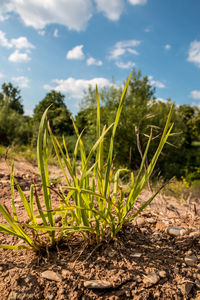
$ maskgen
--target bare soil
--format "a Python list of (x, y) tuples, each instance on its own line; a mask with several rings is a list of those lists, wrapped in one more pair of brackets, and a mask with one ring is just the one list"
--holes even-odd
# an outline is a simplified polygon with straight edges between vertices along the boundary
[[(200, 299), (200, 196), (192, 203), (181, 203), (176, 199), (160, 195), (152, 203), (140, 216), (123, 228), (114, 241), (104, 242), (99, 245), (89, 245), (77, 235), (70, 239), (67, 243), (58, 245), (57, 249), (47, 249), (45, 254), (39, 255), (27, 250), (15, 251), (0, 249), (0, 299), (7, 299), (11, 300), (18, 299), (60, 299), (137, 299)], [(37, 168), (24, 161), (17, 161), (15, 165), (15, 173), (19, 183), (27, 196), (30, 185), (35, 182), (39, 182), (39, 178)], [(9, 174), (10, 169), (3, 160), (0, 160), (0, 203), (5, 205), (11, 211), (11, 198)], [(18, 244), (18, 240), (12, 237), (0, 234), (0, 244)], [(166, 232), (169, 226), (186, 229), (181, 235), (174, 236)], [(94, 288), (86, 281), (97, 281), (103, 284), (105, 280), (108, 285), (103, 288)], [(16, 193), (18, 209), (20, 216), (25, 221), (27, 217), (24, 212), (19, 198)], [(55, 166), (51, 168), (51, 176), (55, 179), (61, 175)], [(139, 202), (148, 197), (151, 192), (145, 191), (140, 197)], [(52, 271), (53, 278), (47, 280), (44, 271)], [(0, 222), (4, 221), (0, 215)]]

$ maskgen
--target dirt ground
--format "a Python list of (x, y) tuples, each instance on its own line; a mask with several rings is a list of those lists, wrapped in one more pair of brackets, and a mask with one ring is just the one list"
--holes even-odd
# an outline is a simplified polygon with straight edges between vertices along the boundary
[[(41, 256), (26, 250), (15, 251), (0, 249), (0, 299), (7, 299), (11, 300), (18, 299), (22, 300), (35, 299), (71, 299), (137, 299), (200, 299), (200, 197), (195, 199), (195, 203), (181, 203), (175, 199), (159, 195), (145, 211), (131, 223), (124, 227), (115, 240), (98, 245), (89, 245), (77, 235), (66, 243), (58, 246), (57, 250), (49, 250), (45, 255)], [(18, 181), (26, 195), (28, 195), (30, 185), (39, 180), (37, 168), (23, 161), (17, 161), (15, 165), (15, 173)], [(7, 209), (11, 209), (11, 197), (9, 175), (10, 170), (4, 161), (0, 159), (0, 203), (6, 205)], [(18, 239), (0, 234), (0, 244), (8, 244), (13, 245), (18, 243)], [(25, 216), (18, 195), (16, 201), (21, 218), (25, 220)], [(51, 176), (55, 179), (60, 175), (55, 166), (51, 168)], [(146, 191), (141, 195), (139, 202), (146, 198), (150, 192)], [(0, 222), (4, 222), (2, 217), (0, 215)]]

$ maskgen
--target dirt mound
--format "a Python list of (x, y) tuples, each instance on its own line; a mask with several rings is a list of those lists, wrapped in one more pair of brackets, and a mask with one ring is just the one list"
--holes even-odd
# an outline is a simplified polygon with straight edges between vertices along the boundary
[[(25, 299), (115, 299), (200, 299), (200, 217), (197, 213), (199, 209), (199, 203), (194, 212), (188, 205), (178, 203), (175, 199), (158, 196), (146, 210), (133, 222), (124, 227), (115, 240), (97, 245), (88, 245), (78, 234), (65, 243), (58, 245), (57, 249), (46, 249), (45, 255), (41, 256), (25, 250), (21, 251), (13, 251), (0, 249), (0, 289), (1, 299)], [(37, 168), (25, 162), (15, 162), (15, 171), (18, 181), (28, 196), (30, 184), (39, 181)], [(11, 205), (9, 174), (10, 170), (4, 161), (0, 161), (0, 203), (6, 204), (9, 210)], [(0, 234), (0, 243), (13, 244), (19, 242), (15, 238)], [(53, 178), (61, 176), (54, 166), (51, 173)], [(149, 192), (145, 191), (139, 200), (145, 199)], [(20, 218), (26, 218), (24, 212), (20, 209)]]

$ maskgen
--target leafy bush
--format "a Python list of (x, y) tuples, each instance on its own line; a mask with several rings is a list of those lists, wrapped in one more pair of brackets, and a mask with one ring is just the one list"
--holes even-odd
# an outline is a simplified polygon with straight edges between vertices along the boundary
[[(25, 248), (39, 251), (43, 243), (40, 232), (45, 233), (49, 240), (51, 245), (54, 245), (56, 240), (56, 232), (60, 233), (58, 239), (69, 233), (79, 232), (90, 241), (95, 241), (99, 242), (108, 236), (112, 238), (119, 232), (123, 225), (136, 217), (141, 211), (147, 207), (162, 188), (157, 191), (137, 209), (134, 206), (140, 193), (145, 187), (153, 171), (159, 156), (171, 132), (173, 125), (169, 125), (172, 113), (172, 106), (169, 113), (165, 127), (158, 146), (147, 169), (145, 169), (145, 162), (152, 137), (152, 131), (150, 130), (149, 138), (137, 176), (126, 169), (115, 169), (113, 161), (114, 140), (121, 113), (123, 108), (126, 94), (131, 76), (130, 74), (123, 91), (116, 114), (114, 123), (107, 128), (104, 126), (101, 131), (101, 122), (99, 96), (96, 87), (97, 115), (96, 132), (97, 138), (88, 155), (86, 155), (85, 148), (81, 137), (75, 124), (74, 127), (77, 135), (77, 139), (72, 158), (70, 159), (66, 142), (63, 137), (63, 144), (61, 144), (53, 134), (50, 126), (47, 121), (47, 109), (43, 115), (40, 124), (37, 145), (37, 153), (38, 165), (40, 173), (43, 193), (43, 205), (37, 194), (36, 186), (32, 185), (30, 189), (30, 196), (29, 200), (27, 199), (14, 177), (14, 166), (11, 175), (12, 205), (13, 216), (11, 216), (3, 205), (0, 205), (0, 211), (7, 223), (0, 224), (0, 231), (6, 234), (13, 235), (23, 240), (25, 244), (12, 246), (6, 245), (0, 245), (0, 247), (11, 249), (20, 249)], [(57, 157), (59, 163), (66, 181), (66, 185), (56, 193), (60, 199), (60, 205), (54, 210), (52, 205), (48, 166), (48, 131), (54, 147)], [(14, 185), (16, 185), (25, 209), (30, 221), (28, 225), (20, 223), (16, 212), (14, 193)], [(130, 185), (129, 192), (121, 186), (119, 181), (122, 173), (126, 173), (130, 175)], [(104, 138), (110, 130), (111, 132), (108, 155), (104, 158)], [(34, 207), (35, 203), (39, 212), (39, 217), (43, 220), (43, 225), (39, 225), (36, 217), (34, 214)], [(55, 221), (56, 215), (62, 216), (62, 227), (55, 226)], [(78, 151), (80, 151), (81, 162), (77, 160)]]

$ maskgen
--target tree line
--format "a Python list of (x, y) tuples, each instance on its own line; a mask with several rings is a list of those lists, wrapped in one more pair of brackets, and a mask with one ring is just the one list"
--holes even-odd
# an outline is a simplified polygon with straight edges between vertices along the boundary
[[(133, 71), (123, 110), (121, 116), (115, 140), (114, 149), (114, 157), (116, 165), (136, 170), (139, 166), (151, 131), (153, 136), (146, 163), (146, 168), (158, 144), (170, 108), (172, 104), (170, 99), (164, 102), (156, 99), (155, 94), (155, 88), (151, 86), (147, 76), (143, 77), (141, 71)], [(58, 92), (54, 91), (48, 92), (35, 108), (32, 117), (25, 116), (19, 89), (10, 83), (3, 83), (0, 95), (0, 144), (5, 146), (14, 145), (28, 145), (35, 146), (37, 139), (37, 133), (42, 115), (46, 108), (50, 106), (48, 113), (48, 118), (53, 132), (59, 139), (64, 135), (67, 139), (71, 153), (76, 141), (76, 135), (73, 128), (72, 116), (65, 103), (65, 96)], [(188, 105), (181, 105), (174, 108), (172, 119), (174, 126), (171, 136), (160, 157), (154, 177), (168, 179), (174, 176), (180, 177), (183, 176), (189, 181), (200, 180), (200, 108)], [(80, 110), (75, 119), (79, 132), (82, 132), (82, 136), (88, 151), (95, 141), (96, 133), (96, 91), (91, 86), (85, 92), (80, 106)], [(108, 126), (113, 123), (116, 110), (119, 104), (122, 88), (113, 84), (112, 86), (103, 88), (100, 92), (102, 127), (106, 124)], [(106, 136), (104, 143), (108, 143), (108, 139)]]

